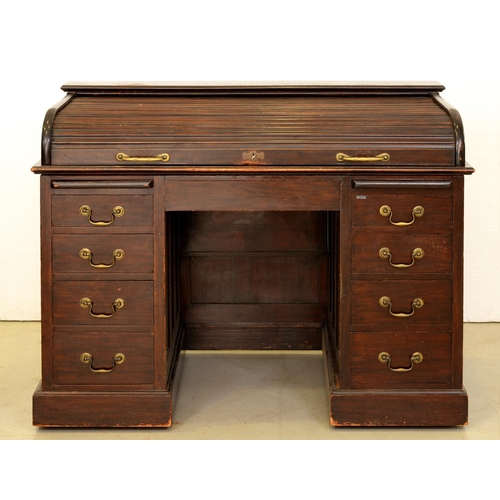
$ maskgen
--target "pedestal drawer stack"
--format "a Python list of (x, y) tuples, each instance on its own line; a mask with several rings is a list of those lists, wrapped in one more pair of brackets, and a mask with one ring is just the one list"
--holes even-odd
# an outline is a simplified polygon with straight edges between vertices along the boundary
[[(72, 392), (73, 405), (78, 405), (78, 395), (82, 395), (82, 414), (89, 411), (89, 392), (103, 395), (110, 390), (115, 397), (121, 391), (124, 396), (128, 391), (147, 392), (161, 386), (158, 382), (164, 370), (156, 370), (155, 355), (158, 348), (164, 359), (164, 326), (159, 335), (155, 333), (154, 278), (154, 180), (105, 181), (101, 180), (53, 179), (47, 182), (50, 205), (50, 230), (42, 244), (42, 260), (50, 253), (51, 275), (48, 280), (49, 267), (44, 269), (45, 274), (42, 307), (49, 307), (53, 313), (43, 323), (43, 356), (45, 361), (42, 391), (51, 390), (54, 396)], [(34, 399), (35, 423), (48, 400), (40, 395)], [(96, 422), (91, 416), (87, 425), (116, 425), (120, 420)], [(77, 425), (84, 423), (86, 418), (80, 415)], [(120, 402), (114, 408), (120, 413)]]
[[(461, 314), (460, 304), (456, 301), (457, 285), (453, 272), (461, 267), (462, 257), (455, 248), (453, 232), (455, 221), (456, 196), (461, 197), (454, 185), (461, 180), (443, 179), (429, 181), (380, 179), (375, 182), (368, 180), (353, 180), (351, 199), (352, 206), (351, 227), (352, 255), (351, 276), (350, 343), (350, 378), (348, 383), (353, 390), (378, 390), (390, 395), (392, 390), (407, 390), (409, 395), (416, 395), (419, 391), (462, 388), (461, 337), (454, 329), (454, 318)], [(372, 416), (374, 425), (411, 425), (411, 417), (406, 421), (404, 405), (400, 405), (397, 415), (382, 406)]]

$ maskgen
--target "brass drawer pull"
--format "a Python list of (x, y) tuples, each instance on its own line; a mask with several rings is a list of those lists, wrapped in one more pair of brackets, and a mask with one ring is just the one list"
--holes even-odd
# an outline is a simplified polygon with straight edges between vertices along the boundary
[(115, 369), (117, 365), (124, 363), (126, 359), (124, 354), (120, 353), (115, 354), (113, 358), (113, 364), (111, 368), (93, 368), (93, 356), (89, 353), (82, 353), (80, 357), (80, 361), (84, 364), (89, 365), (90, 370), (95, 373), (110, 373)]
[(111, 264), (96, 264), (92, 262), (93, 253), (87, 248), (80, 249), (79, 255), (83, 260), (88, 260), (90, 266), (94, 268), (104, 269), (106, 268), (110, 268), (114, 266), (117, 260), (120, 260), (124, 258), (125, 254), (124, 250), (118, 249), (114, 250), (112, 254), (112, 260)]
[(412, 316), (415, 312), (415, 310), (424, 306), (424, 302), (422, 299), (418, 298), (413, 299), (412, 304), (412, 309), (410, 313), (396, 313), (392, 311), (392, 302), (390, 298), (386, 296), (382, 296), (379, 300), (380, 307), (388, 308), (389, 312), (392, 316), (397, 317), (404, 318)]
[(411, 255), (413, 261), (409, 264), (403, 264), (405, 263), (396, 264), (392, 262), (392, 255), (389, 248), (384, 247), (379, 250), (379, 257), (388, 259), (391, 266), (397, 268), (408, 268), (414, 265), (416, 259), (420, 259), (424, 257), (424, 252), (422, 248), (415, 248)]
[(402, 367), (396, 368), (391, 367), (391, 358), (389, 353), (385, 352), (381, 352), (378, 356), (378, 360), (382, 363), (386, 363), (389, 369), (394, 372), (408, 372), (412, 370), (415, 364), (421, 363), (423, 361), (423, 357), (422, 353), (418, 352), (414, 352), (410, 357), (410, 367), (406, 368)]
[(116, 159), (119, 161), (142, 162), (153, 162), (157, 161), (168, 162), (170, 158), (169, 153), (163, 153), (153, 157), (141, 157), (131, 156), (127, 154), (121, 152), (116, 154)]
[(385, 162), (390, 160), (390, 155), (387, 153), (382, 153), (374, 157), (353, 157), (348, 155), (344, 153), (338, 153), (336, 156), (337, 161), (340, 162), (348, 161), (351, 162), (376, 162), (383, 161)]
[(387, 205), (382, 205), (379, 210), (380, 214), (385, 217), (389, 217), (389, 221), (392, 225), (399, 226), (408, 226), (414, 223), (416, 217), (422, 217), (425, 212), (423, 206), (417, 206), (413, 208), (412, 213), (412, 220), (409, 222), (394, 222), (392, 219), (392, 211), (391, 207)]
[(123, 207), (119, 206), (114, 207), (111, 212), (111, 221), (94, 221), (91, 219), (92, 215), (92, 209), (87, 205), (82, 205), (79, 210), (80, 214), (87, 217), (90, 224), (96, 226), (107, 226), (113, 223), (116, 217), (121, 217), (124, 215), (124, 211)]
[(97, 318), (103, 318), (105, 319), (113, 317), (115, 314), (117, 309), (120, 309), (124, 307), (124, 299), (118, 298), (113, 302), (112, 307), (112, 311), (110, 314), (100, 313), (93, 313), (93, 303), (90, 298), (85, 297), (80, 300), (80, 307), (88, 309), (90, 316)]

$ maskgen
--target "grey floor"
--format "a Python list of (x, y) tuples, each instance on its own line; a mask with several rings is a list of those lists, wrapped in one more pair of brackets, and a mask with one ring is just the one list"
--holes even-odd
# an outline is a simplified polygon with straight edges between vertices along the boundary
[(500, 324), (465, 324), (464, 384), (469, 394), (469, 425), (456, 428), (330, 428), (321, 352), (187, 351), (175, 413), (173, 426), (168, 429), (41, 429), (33, 427), (31, 421), (31, 398), (40, 378), (40, 324), (36, 322), (0, 322), (0, 439), (10, 440), (212, 440), (498, 440), (500, 436)]

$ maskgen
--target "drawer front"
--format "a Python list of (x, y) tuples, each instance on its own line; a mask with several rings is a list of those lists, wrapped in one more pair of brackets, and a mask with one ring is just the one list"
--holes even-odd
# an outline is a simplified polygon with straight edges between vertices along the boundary
[(95, 234), (76, 234), (68, 235), (55, 233), (52, 237), (52, 260), (53, 272), (57, 273), (72, 272), (79, 272), (103, 274), (119, 272), (124, 273), (153, 273), (153, 236), (149, 235)]
[(125, 333), (109, 333), (99, 332), (82, 334), (68, 333), (58, 333), (53, 335), (53, 384), (58, 385), (115, 385), (154, 384), (154, 337), (152, 333), (143, 332)]
[(397, 194), (392, 191), (388, 192), (376, 190), (353, 190), (352, 201), (352, 225), (357, 226), (372, 226), (388, 228), (392, 228), (396, 231), (417, 232), (426, 231), (432, 227), (435, 231), (448, 231), (453, 222), (452, 209), (452, 192), (448, 190), (441, 190), (430, 193), (426, 191)]
[(99, 326), (103, 328), (108, 325), (153, 325), (153, 281), (55, 281), (53, 285), (53, 325), (90, 325)]
[(452, 319), (452, 280), (418, 280), (412, 281), (394, 280), (372, 281), (357, 280), (352, 282), (352, 293), (351, 324), (353, 330), (361, 329), (401, 331), (411, 327), (429, 325), (451, 325)]
[(452, 273), (452, 257), (453, 247), (451, 234), (401, 234), (391, 231), (372, 230), (364, 228), (357, 228), (353, 231), (352, 242), (352, 273), (380, 273), (404, 276), (410, 274), (433, 273)]
[(452, 383), (452, 345), (450, 332), (436, 330), (432, 332), (424, 332), (416, 334), (383, 332), (379, 333), (369, 332), (355, 332), (351, 334), (351, 382), (354, 388), (404, 388), (413, 389)]
[(126, 195), (120, 194), (98, 195), (53, 195), (52, 200), (52, 227), (71, 227), (92, 228), (96, 231), (104, 231), (108, 228), (133, 227), (151, 227), (153, 223), (153, 197), (149, 195)]

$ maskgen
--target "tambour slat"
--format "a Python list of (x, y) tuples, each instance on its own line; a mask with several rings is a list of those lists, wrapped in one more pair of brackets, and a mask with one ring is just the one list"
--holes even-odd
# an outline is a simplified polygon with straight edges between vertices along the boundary
[(61, 141), (77, 138), (99, 141), (102, 136), (123, 138), (128, 135), (135, 137), (153, 136), (166, 138), (207, 137), (217, 142), (217, 135), (222, 134), (226, 137), (255, 134), (260, 137), (273, 137), (294, 133), (306, 138), (312, 136), (334, 137), (340, 135), (354, 137), (361, 134), (375, 135), (387, 138), (404, 136), (417, 137), (440, 137), (450, 143), (454, 141), (450, 118), (431, 98), (395, 98), (388, 104), (379, 98), (344, 99), (340, 98), (304, 98), (298, 103), (289, 99), (235, 98), (223, 101), (206, 98), (131, 97), (127, 98), (107, 97), (79, 97), (63, 109), (57, 117), (54, 140)]

